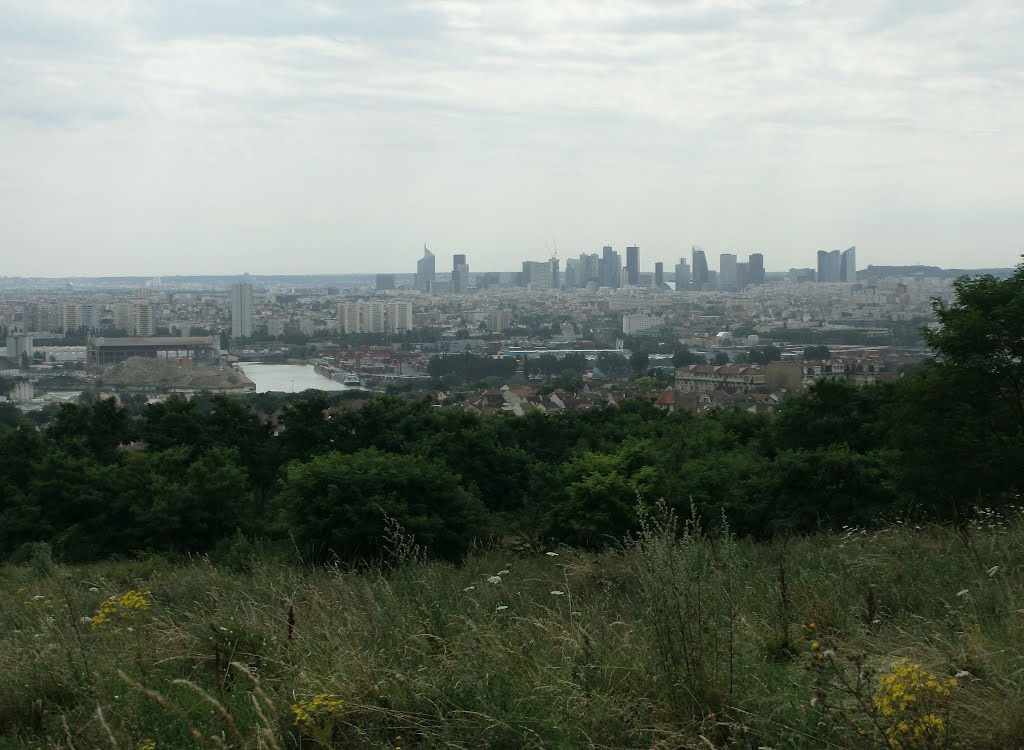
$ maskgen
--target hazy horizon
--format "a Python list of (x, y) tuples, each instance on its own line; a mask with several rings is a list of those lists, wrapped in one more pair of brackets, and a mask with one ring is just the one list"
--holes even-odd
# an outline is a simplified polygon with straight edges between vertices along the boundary
[(1024, 250), (1024, 141), (1018, 133), (1024, 118), (1024, 6), (1014, 0), (765, 0), (508, 3), (461, 0), (386, 0), (371, 4), (317, 0), (184, 0), (180, 3), (48, 0), (1, 0), (0, 53), (6, 61), (0, 75), (0, 275), (29, 277), (411, 273), (425, 243), (437, 254), (437, 272), (450, 271), (452, 253), (466, 253), (471, 271), (516, 270), (524, 259), (543, 260), (556, 246), (561, 259), (637, 243), (644, 272), (661, 260), (667, 271), (697, 243), (715, 268), (718, 254), (763, 252), (768, 270), (815, 266), (816, 250), (857, 246), (857, 266), (922, 264), (958, 268), (1013, 267)]

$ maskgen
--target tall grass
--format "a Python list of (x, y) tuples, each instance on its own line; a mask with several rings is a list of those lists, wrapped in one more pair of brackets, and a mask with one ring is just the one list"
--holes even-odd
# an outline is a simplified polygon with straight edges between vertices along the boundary
[[(1024, 747), (1024, 522), (988, 516), (965, 531), (902, 525), (754, 544), (665, 516), (646, 518), (641, 532), (616, 550), (595, 556), (563, 548), (525, 557), (501, 550), (479, 552), (460, 567), (428, 562), (399, 529), (394, 529), (388, 562), (372, 570), (312, 569), (274, 560), (254, 546), (228, 566), (200, 559), (174, 564), (158, 559), (69, 568), (45, 562), (0, 568), (0, 748), (531, 748), (885, 747), (885, 738), (842, 692), (823, 695), (822, 652), (846, 675), (863, 674), (870, 692), (901, 658), (956, 685), (942, 709), (946, 730), (919, 747)], [(127, 606), (106, 605), (107, 621), (90, 621), (111, 597)]]

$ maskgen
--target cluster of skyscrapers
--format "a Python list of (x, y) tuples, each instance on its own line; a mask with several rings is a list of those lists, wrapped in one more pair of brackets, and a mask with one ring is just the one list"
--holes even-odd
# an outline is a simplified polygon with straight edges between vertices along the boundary
[(675, 282), (677, 290), (703, 291), (708, 290), (739, 291), (753, 285), (763, 284), (765, 280), (764, 254), (757, 253), (749, 254), (746, 262), (740, 262), (736, 254), (722, 253), (719, 258), (719, 268), (717, 272), (709, 268), (705, 251), (698, 246), (693, 246), (691, 250), (692, 267), (687, 266), (685, 258), (681, 258), (676, 266)]
[[(653, 275), (641, 272), (639, 246), (626, 246), (625, 259), (611, 246), (604, 246), (601, 253), (583, 253), (566, 261), (564, 274), (560, 272), (559, 261), (555, 256), (546, 261), (523, 261), (521, 273), (509, 274), (508, 284), (536, 290), (584, 288), (588, 286), (614, 288), (637, 286), (671, 289), (665, 276), (663, 263), (655, 262)], [(717, 271), (710, 268), (705, 250), (698, 246), (692, 246), (690, 263), (682, 257), (675, 266), (672, 280), (676, 291), (740, 291), (750, 286), (766, 283), (763, 253), (751, 253), (744, 262), (734, 253), (720, 253)], [(435, 255), (425, 247), (423, 256), (417, 263), (415, 289), (428, 292), (465, 292), (469, 286), (469, 268), (464, 254), (454, 255), (450, 280), (438, 277), (435, 271)], [(856, 280), (855, 246), (846, 250), (819, 251), (817, 269), (792, 269), (799, 272), (794, 281), (851, 282)], [(507, 274), (477, 274), (477, 286), (488, 286)]]

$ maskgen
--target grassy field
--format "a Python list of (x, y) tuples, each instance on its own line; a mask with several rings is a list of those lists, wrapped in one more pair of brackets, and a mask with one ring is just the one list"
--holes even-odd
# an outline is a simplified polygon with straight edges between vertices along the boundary
[(0, 568), (0, 748), (419, 748), (923, 748), (1024, 748), (1024, 520), (1016, 510), (1009, 518), (985, 512), (967, 529), (891, 527), (757, 545), (698, 533), (685, 523), (655, 522), (616, 551), (594, 556), (563, 548), (521, 555), (501, 550), (481, 550), (460, 567), (423, 562), (413, 545), (396, 538), (391, 564), (362, 571), (302, 568), (238, 543), (215, 561), (168, 562), (157, 559), (69, 568), (51, 564), (41, 549), (25, 564)]

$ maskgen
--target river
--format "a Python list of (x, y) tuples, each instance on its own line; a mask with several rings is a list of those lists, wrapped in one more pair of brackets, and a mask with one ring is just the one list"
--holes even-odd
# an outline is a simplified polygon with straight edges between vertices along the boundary
[(264, 364), (256, 362), (240, 362), (236, 365), (251, 380), (256, 384), (256, 393), (277, 392), (295, 393), (310, 389), (317, 389), (325, 391), (346, 391), (350, 388), (327, 377), (316, 373), (312, 365), (296, 365)]

